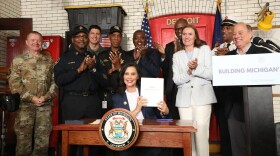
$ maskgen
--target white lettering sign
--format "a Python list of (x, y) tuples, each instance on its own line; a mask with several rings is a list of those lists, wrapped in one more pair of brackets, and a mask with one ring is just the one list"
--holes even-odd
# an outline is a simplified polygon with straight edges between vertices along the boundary
[(262, 54), (242, 55), (220, 56), (212, 56), (213, 68), (213, 86), (222, 86), (245, 85), (273, 85), (280, 84), (280, 53), (272, 53), (270, 54)]

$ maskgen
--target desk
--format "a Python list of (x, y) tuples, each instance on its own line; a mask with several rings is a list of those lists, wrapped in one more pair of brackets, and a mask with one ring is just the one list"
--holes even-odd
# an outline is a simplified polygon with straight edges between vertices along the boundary
[[(137, 140), (133, 146), (150, 147), (162, 147), (179, 148), (183, 148), (184, 156), (191, 156), (191, 133), (196, 132), (196, 126), (195, 122), (191, 121), (183, 120), (174, 120), (170, 122), (161, 122), (157, 120), (147, 119), (139, 122), (139, 135)], [(84, 120), (84, 124), (62, 124), (54, 126), (54, 130), (62, 130), (62, 156), (69, 156), (69, 149), (70, 145), (104, 145), (102, 141), (99, 136), (99, 124), (95, 125), (87, 123), (94, 121), (93, 119), (88, 119)]]

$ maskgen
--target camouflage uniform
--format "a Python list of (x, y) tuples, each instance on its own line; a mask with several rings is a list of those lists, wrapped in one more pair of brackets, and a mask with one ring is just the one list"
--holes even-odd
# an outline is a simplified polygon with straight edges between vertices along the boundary
[[(18, 110), (16, 113), (14, 129), (17, 136), (17, 140), (16, 155), (21, 156), (41, 156), (48, 155), (49, 136), (52, 129), (51, 113), (52, 99), (56, 96), (57, 88), (54, 81), (54, 77), (53, 70), (54, 64), (51, 58), (45, 56), (35, 57), (30, 54), (26, 53), (15, 58), (12, 63), (10, 68), (11, 72), (9, 76), (9, 82), (10, 88), (12, 93), (19, 93), (21, 97), (21, 102)], [(31, 101), (33, 96), (41, 97), (42, 96), (47, 96), (48, 98), (42, 106), (35, 106)], [(34, 148), (32, 148), (32, 140), (33, 128), (34, 130)]]

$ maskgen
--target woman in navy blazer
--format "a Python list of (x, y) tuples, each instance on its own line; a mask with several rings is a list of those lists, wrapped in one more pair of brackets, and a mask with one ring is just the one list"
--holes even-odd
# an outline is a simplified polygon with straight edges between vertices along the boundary
[[(133, 115), (135, 115), (137, 119), (153, 119), (162, 118), (168, 115), (169, 114), (169, 110), (165, 102), (164, 101), (160, 101), (157, 106), (158, 107), (144, 107), (147, 103), (147, 99), (141, 96), (139, 96), (140, 90), (139, 92), (138, 88), (140, 85), (140, 71), (136, 63), (127, 63), (122, 69), (120, 75), (120, 86), (117, 94), (113, 95), (113, 102), (114, 108), (124, 108), (131, 111)], [(149, 156), (160, 156), (161, 148), (146, 148), (148, 147), (143, 148), (139, 147), (135, 148), (136, 147), (132, 147), (127, 150), (123, 151), (121, 151), (119, 156), (144, 156), (142, 155)]]

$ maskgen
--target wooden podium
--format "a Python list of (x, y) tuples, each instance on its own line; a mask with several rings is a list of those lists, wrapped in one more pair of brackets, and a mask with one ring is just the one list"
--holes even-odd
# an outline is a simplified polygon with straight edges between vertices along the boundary
[(243, 95), (244, 113), (246, 133), (246, 142), (247, 156), (275, 156), (277, 152), (276, 145), (276, 138), (275, 131), (272, 89), (271, 85), (280, 84), (280, 65), (279, 61), (280, 57), (280, 53), (273, 53), (269, 54), (246, 55), (216, 56), (212, 56), (213, 68), (213, 82), (214, 86), (243, 86)]
[(273, 109), (272, 90), (272, 86), (251, 86), (249, 87), (243, 87), (243, 91), (245, 120), (245, 124), (247, 136), (246, 135), (247, 149), (247, 156), (273, 156), (277, 154), (276, 145), (276, 137), (275, 133), (274, 114)]

